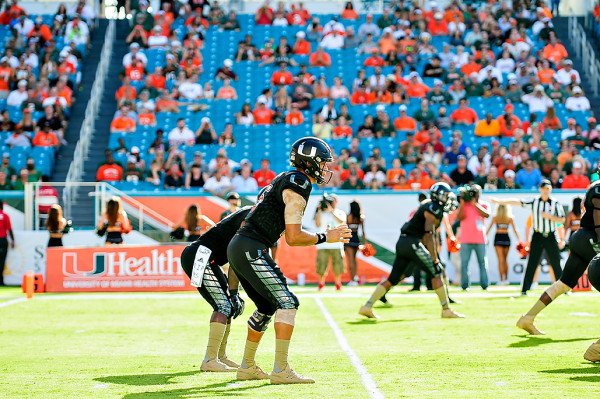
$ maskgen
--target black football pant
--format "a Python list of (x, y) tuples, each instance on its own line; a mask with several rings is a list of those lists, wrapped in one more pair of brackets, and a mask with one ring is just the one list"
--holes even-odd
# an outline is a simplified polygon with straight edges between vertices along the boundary
[(8, 249), (8, 242), (7, 238), (0, 238), (0, 285), (4, 285), (3, 276), (7, 255)]
[(279, 309), (297, 309), (299, 305), (298, 298), (288, 289), (287, 281), (280, 269), (269, 254), (269, 247), (257, 240), (237, 233), (229, 244), (227, 251), (230, 266), (235, 272), (246, 293), (255, 304), (259, 313), (271, 316)]
[[(213, 254), (211, 254), (208, 264), (204, 272), (201, 286), (196, 289), (213, 309), (216, 312), (222, 313), (229, 319), (232, 314), (232, 306), (229, 298), (228, 281), (221, 267), (213, 259)], [(182, 253), (181, 258), (181, 264), (182, 268), (187, 275), (191, 277), (196, 254), (200, 244), (210, 249), (212, 249), (201, 240), (199, 239), (186, 247)]]
[(555, 277), (557, 280), (561, 278), (562, 272), (560, 262), (561, 258), (557, 240), (554, 233), (543, 234), (539, 232), (534, 232), (532, 238), (530, 246), (530, 252), (524, 276), (522, 288), (522, 292), (527, 292), (531, 287), (532, 282), (543, 251), (545, 249), (548, 256), (549, 262), (554, 271)]
[(396, 244), (396, 255), (391, 272), (387, 280), (395, 286), (404, 278), (412, 272), (412, 268), (414, 265), (416, 270), (424, 270), (429, 280), (443, 273), (440, 265), (435, 263), (429, 252), (418, 237), (414, 237), (401, 235)]
[(570, 251), (568, 259), (566, 260), (564, 269), (560, 278), (562, 282), (571, 288), (575, 287), (587, 268), (590, 262), (597, 253), (594, 248), (597, 241), (597, 236), (595, 232), (584, 228), (581, 228), (572, 234), (569, 240), (569, 245)]

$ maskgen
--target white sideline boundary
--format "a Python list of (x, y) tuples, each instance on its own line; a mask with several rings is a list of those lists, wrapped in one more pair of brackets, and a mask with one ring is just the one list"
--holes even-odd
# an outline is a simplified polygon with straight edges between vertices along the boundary
[(316, 296), (314, 298), (316, 303), (320, 309), (333, 332), (340, 346), (350, 359), (351, 363), (360, 377), (364, 386), (369, 394), (370, 397), (374, 399), (384, 399), (385, 397), (383, 393), (379, 389), (372, 377), (358, 356), (354, 351), (348, 342), (343, 333), (325, 306), (320, 297)]
[(0, 308), (6, 307), (28, 300), (25, 298), (18, 298), (10, 300), (4, 302), (0, 302)]

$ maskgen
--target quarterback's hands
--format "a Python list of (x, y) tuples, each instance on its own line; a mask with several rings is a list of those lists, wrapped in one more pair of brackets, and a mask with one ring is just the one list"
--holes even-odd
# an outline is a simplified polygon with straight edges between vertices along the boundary
[(243, 314), (245, 307), (245, 301), (239, 296), (238, 291), (239, 290), (231, 290), (230, 293), (230, 300), (232, 307), (232, 318), (236, 318), (242, 314)]
[(328, 230), (327, 229), (325, 233), (327, 238), (326, 242), (331, 243), (335, 243), (339, 242), (348, 243), (351, 236), (351, 231), (346, 224), (342, 224), (338, 226)]

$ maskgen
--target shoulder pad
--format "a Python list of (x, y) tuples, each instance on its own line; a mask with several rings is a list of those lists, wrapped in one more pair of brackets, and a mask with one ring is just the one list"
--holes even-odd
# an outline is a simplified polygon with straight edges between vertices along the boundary
[(312, 184), (309, 179), (306, 175), (298, 171), (291, 171), (286, 174), (283, 178), (282, 185), (282, 191), (286, 189), (290, 189), (298, 193), (307, 199), (312, 189)]
[(430, 201), (429, 203), (425, 204), (426, 206), (425, 210), (429, 211), (431, 213), (435, 216), (439, 218), (443, 217), (443, 208), (438, 204), (434, 202)]
[(590, 185), (587, 191), (587, 195), (593, 197), (600, 197), (600, 180), (596, 181)]

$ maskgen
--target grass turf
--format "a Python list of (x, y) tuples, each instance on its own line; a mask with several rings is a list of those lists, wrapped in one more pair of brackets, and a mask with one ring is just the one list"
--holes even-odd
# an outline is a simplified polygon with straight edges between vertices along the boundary
[[(289, 360), (296, 370), (317, 380), (315, 385), (272, 386), (267, 382), (235, 382), (235, 374), (199, 373), (199, 365), (204, 354), (211, 310), (198, 294), (188, 298), (166, 297), (92, 299), (85, 295), (54, 296), (48, 294), (0, 309), (0, 397), (39, 397), (150, 398), (167, 396), (179, 398), (227, 396), (262, 397), (322, 397), (367, 398), (368, 394), (313, 298), (304, 294), (315, 289), (299, 290), (301, 303)], [(594, 314), (600, 298), (595, 295), (564, 296), (539, 316), (537, 325), (550, 334), (543, 337), (528, 337), (514, 326), (518, 316), (533, 304), (538, 293), (526, 298), (479, 297), (468, 293), (455, 308), (468, 316), (463, 320), (441, 320), (438, 300), (429, 294), (390, 295), (395, 307), (375, 309), (382, 319), (376, 322), (362, 319), (355, 312), (374, 287), (345, 289), (345, 296), (325, 295), (322, 300), (354, 350), (386, 397), (488, 398), (493, 397), (594, 397), (600, 394), (600, 367), (584, 361), (582, 355), (589, 344), (600, 337), (600, 327)], [(255, 308), (247, 302), (246, 314), (234, 322), (229, 341), (229, 357), (239, 362), (245, 339), (246, 319)], [(272, 325), (265, 335), (257, 356), (257, 363), (269, 372), (273, 362), (274, 340)], [(16, 289), (1, 289), (0, 302), (21, 296)]]

